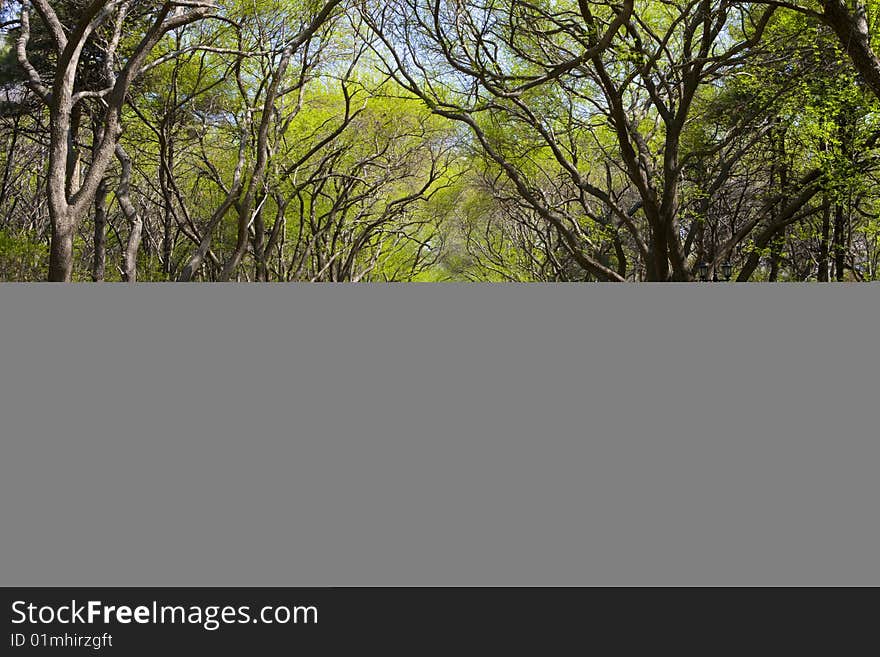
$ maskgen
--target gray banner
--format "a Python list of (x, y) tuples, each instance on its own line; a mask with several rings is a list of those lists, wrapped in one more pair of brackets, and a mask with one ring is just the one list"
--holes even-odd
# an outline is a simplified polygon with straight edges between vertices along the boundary
[(0, 584), (28, 586), (186, 586), (879, 584), (880, 498), (878, 408), (880, 287), (865, 285), (273, 286), (41, 286), (0, 284)]

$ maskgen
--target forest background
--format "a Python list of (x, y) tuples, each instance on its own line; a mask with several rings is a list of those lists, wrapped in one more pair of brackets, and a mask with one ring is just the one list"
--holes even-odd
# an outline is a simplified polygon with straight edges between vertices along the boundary
[(0, 280), (17, 281), (872, 281), (880, 279), (880, 60), (876, 55), (880, 3), (848, 0), (739, 2), (723, 0), (383, 0), (236, 0), (161, 2), (138, 0), (3, 1), (0, 10)]

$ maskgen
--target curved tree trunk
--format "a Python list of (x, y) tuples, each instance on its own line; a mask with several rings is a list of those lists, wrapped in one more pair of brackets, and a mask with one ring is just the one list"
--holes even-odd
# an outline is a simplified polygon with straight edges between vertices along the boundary
[(116, 156), (121, 164), (121, 172), (119, 186), (117, 192), (117, 197), (120, 206), (129, 223), (129, 235), (123, 257), (123, 280), (132, 283), (137, 282), (137, 255), (141, 240), (143, 222), (130, 199), (131, 160), (121, 145), (117, 145), (115, 150)]

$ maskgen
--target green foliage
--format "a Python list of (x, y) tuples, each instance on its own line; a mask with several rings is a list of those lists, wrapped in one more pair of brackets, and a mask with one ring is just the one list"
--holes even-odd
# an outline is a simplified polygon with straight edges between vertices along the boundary
[[(247, 244), (235, 276), (251, 281), (265, 258), (273, 280), (593, 280), (604, 277), (584, 265), (585, 258), (632, 281), (646, 276), (648, 258), (663, 239), (674, 243), (689, 270), (727, 246), (737, 269), (754, 263), (753, 280), (768, 278), (771, 267), (779, 278), (810, 278), (838, 240), (844, 240), (849, 278), (876, 279), (880, 252), (878, 157), (880, 108), (833, 31), (808, 15), (778, 8), (759, 40), (725, 60), (723, 52), (751, 36), (766, 6), (759, 4), (712, 5), (708, 22), (701, 3), (638, 1), (629, 24), (614, 34), (606, 51), (593, 58), (582, 57), (621, 9), (616, 3), (590, 2), (591, 25), (575, 0), (440, 2), (435, 26), (432, 3), (410, 0), (351, 4), (340, 5), (310, 39), (299, 44), (267, 110), (265, 101), (283, 49), (323, 5), (319, 1), (229, 0), (219, 10), (224, 20), (206, 21), (166, 34), (149, 57), (154, 64), (134, 84), (124, 110), (122, 144), (133, 160), (131, 197), (145, 227), (138, 258), (139, 280), (173, 280), (205, 239), (211, 244), (195, 278), (215, 280), (238, 245), (245, 192), (253, 182), (252, 215), (246, 218)], [(3, 270), (8, 278), (38, 278), (47, 261), (46, 245), (33, 232), (47, 225), (45, 197), (48, 112), (22, 87), (23, 75), (12, 48), (16, 27), (0, 36), (0, 84), (8, 93), (0, 117), (0, 149), (6, 169), (3, 190)], [(115, 195), (121, 170), (116, 165), (108, 172), (106, 280), (116, 280), (130, 227)], [(76, 89), (101, 89), (108, 22), (88, 41)], [(73, 138), (86, 171), (101, 122), (102, 101), (90, 98), (81, 103), (82, 120)], [(46, 27), (34, 16), (28, 56), (49, 83), (56, 57)], [(93, 207), (75, 236), (76, 280), (91, 279)], [(138, 44), (158, 7), (147, 3), (128, 16), (118, 60)], [(54, 5), (70, 28), (86, 0), (68, 0)], [(695, 52), (715, 20), (720, 26), (706, 60), (697, 66)], [(260, 125), (266, 121), (266, 173), (258, 179)], [(383, 16), (384, 44), (369, 29), (367, 13)], [(846, 219), (840, 230), (823, 222), (823, 206)], [(812, 193), (789, 219), (783, 212), (805, 189)], [(241, 190), (222, 215), (211, 220), (238, 182)], [(476, 122), (450, 121), (441, 112)]]
[(0, 229), (0, 279), (7, 281), (16, 281), (23, 282), (43, 280), (45, 263), (48, 257), (48, 249), (46, 243), (35, 240), (32, 235), (15, 235), (6, 229)]

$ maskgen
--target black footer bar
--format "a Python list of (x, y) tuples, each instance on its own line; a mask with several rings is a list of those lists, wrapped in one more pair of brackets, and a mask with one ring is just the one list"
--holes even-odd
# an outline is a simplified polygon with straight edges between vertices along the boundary
[(197, 654), (374, 654), (412, 655), (441, 650), (449, 654), (568, 654), (598, 649), (618, 654), (663, 650), (698, 652), (733, 646), (759, 653), (799, 646), (815, 647), (826, 638), (838, 650), (850, 641), (857, 645), (865, 638), (875, 647), (872, 589), (694, 588), (414, 588), (3, 588), (6, 625), (2, 654), (24, 656), (34, 654), (188, 655)]

